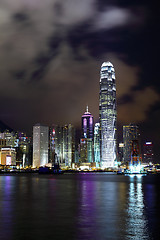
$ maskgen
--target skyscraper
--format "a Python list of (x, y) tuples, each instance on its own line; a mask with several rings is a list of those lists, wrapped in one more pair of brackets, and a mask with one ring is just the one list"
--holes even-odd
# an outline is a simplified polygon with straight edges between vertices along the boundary
[(58, 126), (53, 124), (50, 128), (49, 135), (49, 161), (53, 164), (59, 164), (63, 163), (63, 128), (62, 126)]
[(116, 92), (115, 73), (114, 68), (111, 62), (104, 62), (101, 67), (100, 78), (100, 84), (99, 105), (99, 110), (100, 132), (100, 151), (101, 167), (104, 168), (113, 167), (116, 159), (116, 124), (117, 120), (116, 101)]
[(132, 144), (134, 140), (138, 140), (139, 142), (139, 133), (138, 126), (134, 124), (128, 124), (130, 125), (123, 126), (123, 144), (124, 142), (123, 154), (124, 162), (130, 162), (131, 160)]
[(83, 163), (92, 163), (93, 161), (93, 141), (94, 133), (93, 118), (92, 114), (88, 111), (88, 107), (87, 105), (86, 111), (82, 116), (82, 137), (80, 141), (80, 162)]
[(86, 111), (82, 116), (82, 138), (89, 138), (93, 139), (93, 118), (92, 114), (88, 111), (88, 107), (87, 105)]
[(63, 127), (63, 160), (65, 164), (65, 166), (70, 167), (71, 167), (73, 162), (74, 162), (75, 158), (75, 130), (72, 124), (68, 124)]
[(146, 142), (143, 146), (143, 160), (146, 164), (147, 163), (153, 162), (153, 155), (154, 157), (153, 150), (153, 143), (151, 142)]
[(94, 130), (94, 162), (96, 163), (96, 167), (99, 167), (100, 161), (100, 125), (99, 123), (95, 123)]
[(33, 165), (34, 169), (36, 167), (45, 166), (48, 162), (48, 151), (49, 129), (47, 126), (44, 126), (40, 124), (35, 124), (37, 125), (33, 126)]

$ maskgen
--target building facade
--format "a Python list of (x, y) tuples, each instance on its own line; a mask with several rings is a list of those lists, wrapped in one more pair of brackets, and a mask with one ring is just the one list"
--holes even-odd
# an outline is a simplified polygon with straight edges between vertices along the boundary
[(63, 127), (63, 163), (64, 163), (66, 167), (71, 167), (75, 160), (75, 130), (72, 124), (68, 124)]
[(61, 126), (56, 125), (52, 125), (52, 127), (50, 127), (49, 134), (49, 162), (53, 164), (51, 165), (58, 164), (59, 164), (63, 162), (63, 127)]
[(93, 161), (93, 142), (91, 138), (83, 138), (81, 139), (80, 140), (80, 163), (92, 163)]
[(100, 76), (100, 84), (99, 105), (99, 110), (100, 132), (100, 152), (101, 168), (115, 167), (114, 166), (117, 154), (116, 139), (117, 111), (116, 108), (116, 88), (115, 75), (115, 71), (113, 66), (112, 63), (108, 62), (104, 62), (101, 67)]
[(129, 162), (131, 161), (132, 145), (132, 144), (134, 140), (138, 140), (139, 143), (139, 130), (137, 125), (133, 124), (128, 124), (130, 125), (123, 126), (123, 141), (124, 145), (123, 150), (123, 156), (124, 162)]
[(153, 163), (154, 159), (153, 148), (153, 143), (151, 142), (146, 142), (143, 146), (143, 162), (146, 163), (151, 163), (149, 162)]
[(94, 132), (94, 125), (93, 118), (92, 114), (88, 111), (88, 107), (87, 105), (86, 111), (82, 116), (82, 138), (89, 138), (93, 139), (94, 134), (93, 130)]
[(49, 147), (49, 158), (51, 163), (56, 164), (60, 164), (61, 167), (71, 167), (73, 162), (75, 162), (75, 130), (72, 124), (67, 124), (64, 126), (60, 126), (54, 125), (51, 127), (50, 128), (50, 135), (49, 140), (50, 138)]
[(94, 162), (96, 163), (96, 167), (100, 167), (100, 125), (99, 123), (95, 123), (94, 130)]
[(80, 141), (80, 163), (92, 163), (93, 161), (93, 148), (94, 130), (94, 122), (92, 114), (88, 111), (88, 107), (87, 105), (86, 111), (82, 116), (81, 120), (82, 122), (82, 135)]
[(35, 124), (37, 125), (33, 126), (33, 168), (37, 168), (41, 166), (45, 166), (48, 162), (48, 146), (49, 134), (49, 130), (48, 126), (44, 126), (40, 124)]
[(16, 166), (16, 152), (15, 148), (9, 147), (3, 147), (2, 149), (1, 147), (0, 154), (0, 165), (5, 166)]

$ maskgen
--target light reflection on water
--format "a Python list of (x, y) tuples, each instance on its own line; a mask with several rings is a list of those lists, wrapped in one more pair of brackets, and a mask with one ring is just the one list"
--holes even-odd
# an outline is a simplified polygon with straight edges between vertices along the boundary
[[(154, 176), (145, 176), (135, 175), (125, 176), (102, 174), (65, 174), (61, 176), (46, 176), (32, 175), (0, 176), (0, 239), (5, 240), (18, 240), (23, 239), (32, 240), (57, 239), (82, 240), (80, 239), (95, 240), (111, 239), (119, 240), (124, 239), (129, 240), (158, 239), (159, 229), (160, 223), (159, 216), (156, 210), (160, 210), (160, 189), (157, 183), (160, 179), (160, 176), (157, 176), (156, 185)], [(155, 237), (153, 239), (153, 232)]]
[(129, 193), (128, 206), (127, 210), (128, 216), (128, 222), (126, 228), (128, 233), (126, 237), (126, 239), (135, 239), (135, 235), (136, 237), (136, 239), (151, 239), (149, 235), (148, 228), (148, 223), (147, 219), (145, 215), (144, 196), (142, 188), (142, 175), (130, 175)]

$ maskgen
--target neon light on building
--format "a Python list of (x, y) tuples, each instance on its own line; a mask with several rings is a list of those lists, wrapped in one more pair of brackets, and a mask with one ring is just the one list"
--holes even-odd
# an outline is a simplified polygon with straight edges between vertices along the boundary
[(116, 124), (117, 120), (116, 101), (116, 90), (115, 75), (115, 71), (113, 66), (112, 63), (108, 62), (104, 62), (101, 67), (100, 78), (100, 90), (99, 101), (100, 133), (100, 149), (101, 167), (103, 168), (114, 167), (114, 163), (116, 159)]
[(86, 111), (82, 116), (82, 138), (89, 138), (93, 139), (93, 118), (92, 114), (88, 111), (88, 107), (87, 105)]

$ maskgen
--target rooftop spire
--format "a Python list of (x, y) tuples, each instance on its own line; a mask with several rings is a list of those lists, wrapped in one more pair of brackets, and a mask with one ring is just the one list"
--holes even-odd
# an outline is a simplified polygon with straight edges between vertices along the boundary
[(86, 107), (86, 112), (88, 112), (88, 103)]

